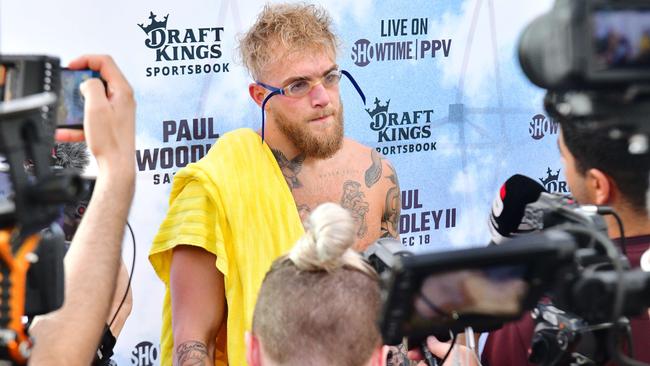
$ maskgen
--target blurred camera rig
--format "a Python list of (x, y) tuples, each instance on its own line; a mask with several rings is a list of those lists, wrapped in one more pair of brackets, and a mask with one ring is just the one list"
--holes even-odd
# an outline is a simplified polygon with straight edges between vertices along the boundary
[(0, 153), (5, 159), (3, 166), (6, 180), (11, 184), (5, 189), (9, 192), (0, 205), (0, 360), (6, 360), (12, 364), (25, 364), (30, 353), (32, 343), (27, 331), (29, 323), (34, 316), (58, 309), (63, 303), (64, 284), (63, 259), (65, 252), (65, 243), (63, 233), (59, 227), (51, 224), (61, 215), (63, 204), (74, 202), (83, 191), (82, 181), (75, 173), (62, 169), (52, 169), (53, 136), (56, 123), (56, 104), (60, 91), (60, 72), (59, 59), (47, 56), (14, 56), (0, 55)]

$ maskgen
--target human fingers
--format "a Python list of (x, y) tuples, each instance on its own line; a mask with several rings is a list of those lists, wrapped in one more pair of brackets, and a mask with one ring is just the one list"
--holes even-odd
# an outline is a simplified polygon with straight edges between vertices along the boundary
[(55, 140), (58, 142), (80, 142), (85, 140), (84, 134), (82, 130), (70, 129), (57, 129), (55, 132)]

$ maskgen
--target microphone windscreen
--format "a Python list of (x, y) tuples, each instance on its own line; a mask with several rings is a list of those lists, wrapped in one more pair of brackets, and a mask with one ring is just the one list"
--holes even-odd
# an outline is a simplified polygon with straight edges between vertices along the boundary
[(515, 174), (506, 180), (506, 181), (501, 187), (493, 202), (489, 222), (489, 226), (493, 243), (499, 243), (517, 232), (524, 215), (525, 209), (528, 204), (538, 200), (542, 192), (546, 192), (544, 187), (531, 178), (519, 174)]
[(55, 147), (55, 160), (54, 165), (63, 168), (70, 168), (80, 173), (89, 163), (89, 156), (85, 142), (79, 142), (77, 143), (57, 143)]

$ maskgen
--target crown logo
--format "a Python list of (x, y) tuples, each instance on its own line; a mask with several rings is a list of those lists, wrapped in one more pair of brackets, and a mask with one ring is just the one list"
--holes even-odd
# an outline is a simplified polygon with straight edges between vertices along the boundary
[(374, 119), (377, 114), (383, 113), (387, 113), (388, 111), (389, 106), (390, 102), (390, 99), (386, 101), (385, 105), (383, 106), (380, 105), (380, 100), (376, 97), (374, 101), (375, 106), (375, 110), (371, 111), (367, 108), (365, 109), (370, 116), (370, 117)]
[(162, 28), (166, 28), (168, 18), (169, 14), (165, 16), (163, 21), (158, 21), (156, 20), (157, 16), (152, 12), (150, 12), (149, 20), (150, 19), (151, 20), (150, 24), (146, 27), (144, 27), (144, 24), (138, 24), (139, 27), (147, 34), (156, 29)]
[(539, 179), (544, 186), (546, 187), (548, 183), (552, 182), (553, 181), (558, 181), (559, 179), (559, 174), (561, 169), (556, 170), (556, 174), (552, 174), (552, 170), (548, 166), (547, 172), (547, 176), (545, 179), (539, 178)]

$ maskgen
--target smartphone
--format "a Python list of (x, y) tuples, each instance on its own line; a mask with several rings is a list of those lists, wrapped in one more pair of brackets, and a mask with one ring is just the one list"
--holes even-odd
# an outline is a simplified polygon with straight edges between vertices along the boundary
[(99, 72), (87, 69), (79, 70), (73, 70), (66, 68), (62, 68), (60, 76), (61, 88), (57, 110), (57, 127), (66, 128), (83, 129), (84, 104), (84, 100), (79, 88), (81, 83), (91, 78), (100, 78)]

